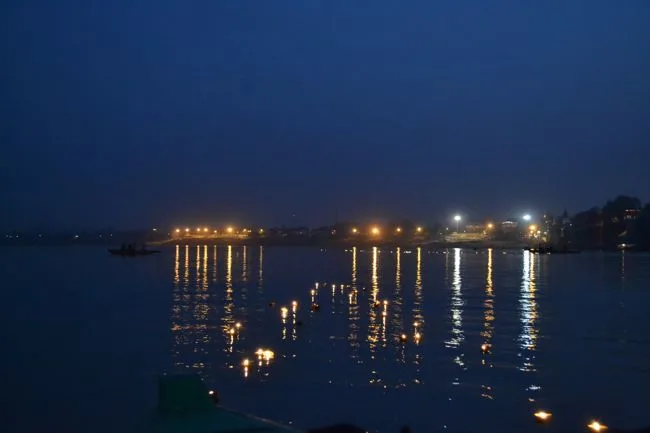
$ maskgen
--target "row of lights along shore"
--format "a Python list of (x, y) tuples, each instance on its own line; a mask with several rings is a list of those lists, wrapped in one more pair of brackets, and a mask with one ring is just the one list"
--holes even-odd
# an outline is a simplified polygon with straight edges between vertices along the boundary
[[(195, 230), (188, 227), (182, 228), (175, 228), (174, 233), (179, 234), (183, 233), (188, 234), (195, 233), (204, 234), (211, 233), (215, 234), (219, 233), (236, 234), (250, 234), (254, 230), (245, 228), (238, 230), (234, 226), (229, 226), (222, 230), (216, 229), (211, 229), (207, 227), (197, 227)], [(383, 231), (381, 226), (377, 225), (371, 225), (368, 231), (371, 235), (376, 236), (381, 235)], [(460, 228), (460, 224), (463, 219), (461, 215), (457, 214), (452, 217), (456, 225), (456, 231), (458, 232)], [(413, 230), (417, 234), (423, 234), (425, 229), (421, 226), (418, 226)], [(354, 227), (350, 230), (352, 234), (358, 234), (363, 233), (361, 229), (357, 227)], [(532, 217), (529, 213), (522, 216), (522, 220), (528, 222), (532, 221)], [(406, 232), (399, 226), (394, 229), (395, 234), (400, 234)], [(494, 228), (494, 223), (488, 223), (484, 226), (489, 230)], [(532, 231), (536, 230), (538, 226), (532, 225), (528, 228)], [(264, 228), (260, 228), (256, 231), (260, 234), (264, 233)]]
[[(175, 228), (174, 231), (176, 234), (187, 233), (185, 234), (197, 233), (202, 234), (211, 232), (215, 234), (221, 231), (217, 229), (211, 229), (207, 227), (198, 227), (194, 230), (188, 227), (183, 229), (179, 228)], [(224, 229), (220, 232), (231, 234), (241, 233), (244, 234), (248, 234), (252, 233), (252, 229), (246, 229), (246, 228), (239, 230), (231, 226), (229, 226)], [(260, 233), (264, 233), (264, 229), (261, 228), (257, 230)]]

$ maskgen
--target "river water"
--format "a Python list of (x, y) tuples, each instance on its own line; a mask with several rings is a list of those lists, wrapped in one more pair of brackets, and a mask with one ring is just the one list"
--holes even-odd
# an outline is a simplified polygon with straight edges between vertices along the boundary
[[(603, 253), (539, 256), (520, 251), (474, 250), (381, 249), (321, 250), (316, 248), (175, 246), (166, 249), (158, 256), (126, 259), (108, 256), (102, 247), (0, 248), (3, 283), (0, 292), (0, 334), (4, 342), (0, 366), (5, 375), (0, 380), (7, 432), (129, 432), (155, 405), (157, 375), (168, 371), (197, 373), (220, 394), (223, 405), (305, 429), (345, 421), (375, 432), (396, 432), (405, 424), (415, 432), (461, 432), (584, 431), (588, 421), (595, 418), (609, 425), (634, 428), (650, 424), (650, 255)], [(553, 413), (551, 424), (536, 425), (532, 414), (540, 408)], [(258, 358), (258, 348), (273, 352), (273, 357)]]

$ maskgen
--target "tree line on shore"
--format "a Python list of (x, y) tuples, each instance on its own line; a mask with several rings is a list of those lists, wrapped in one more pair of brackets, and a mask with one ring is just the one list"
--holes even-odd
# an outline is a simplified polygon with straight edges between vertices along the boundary
[[(601, 207), (596, 206), (571, 215), (566, 210), (559, 217), (546, 214), (534, 223), (544, 234), (539, 236), (539, 242), (560, 245), (580, 249), (627, 249), (650, 250), (650, 203), (644, 205), (639, 198), (622, 195), (608, 201)], [(407, 219), (393, 221), (380, 225), (382, 231), (372, 234), (372, 226), (355, 222), (340, 222), (333, 225), (310, 229), (306, 227), (269, 229), (264, 236), (278, 236), (338, 239), (350, 241), (356, 239), (363, 240), (372, 239), (386, 241), (444, 241), (446, 236), (454, 231), (454, 227), (446, 226), (437, 222), (420, 226)], [(511, 242), (536, 241), (529, 238), (528, 224), (522, 222), (517, 229), (506, 229), (504, 224), (496, 222), (473, 226), (485, 228), (488, 240)]]
[(650, 249), (650, 203), (643, 205), (639, 198), (622, 195), (608, 201), (601, 207), (596, 207), (576, 213), (571, 219), (571, 226), (568, 234), (570, 242), (580, 248), (588, 248), (611, 249), (617, 248)]

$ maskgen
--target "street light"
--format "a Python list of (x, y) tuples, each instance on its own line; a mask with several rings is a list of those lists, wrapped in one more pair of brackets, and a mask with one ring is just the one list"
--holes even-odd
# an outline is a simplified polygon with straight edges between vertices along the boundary
[(418, 233), (421, 233), (422, 231), (422, 227), (418, 226), (416, 229), (417, 234)]
[(525, 214), (524, 216), (523, 214), (523, 219), (526, 221), (530, 221), (532, 217), (531, 216), (530, 214)]
[(459, 230), (459, 224), (461, 220), (462, 219), (460, 215), (456, 215), (455, 214), (454, 219), (456, 223), (456, 231), (458, 234)]
[(376, 226), (374, 226), (373, 228), (372, 226), (371, 233), (374, 235), (379, 235), (380, 231), (378, 227)]

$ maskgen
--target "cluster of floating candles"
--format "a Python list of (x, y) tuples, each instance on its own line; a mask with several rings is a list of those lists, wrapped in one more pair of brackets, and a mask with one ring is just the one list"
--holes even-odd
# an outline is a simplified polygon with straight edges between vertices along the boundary
[[(540, 410), (534, 413), (534, 415), (537, 423), (543, 424), (549, 422), (553, 415), (549, 412), (544, 410)], [(606, 431), (608, 427), (596, 420), (592, 420), (587, 426), (588, 429), (595, 432), (601, 432)]]
[[(267, 365), (275, 358), (275, 353), (269, 349), (260, 348), (255, 352), (260, 367), (264, 361)], [(552, 413), (545, 410), (538, 410), (533, 414), (537, 423), (544, 424), (550, 422), (552, 418)], [(609, 428), (597, 420), (593, 420), (585, 426), (591, 431), (596, 432), (603, 432)], [(311, 312), (318, 311), (320, 307), (316, 300), (317, 290), (320, 284), (315, 282), (315, 288), (310, 289), (311, 301)], [(387, 316), (388, 300), (376, 300), (372, 303), (375, 309), (383, 306), (382, 316)], [(422, 335), (419, 331), (420, 324), (417, 321), (413, 323), (414, 330), (413, 337), (416, 344), (420, 342)], [(240, 322), (236, 322), (234, 327), (228, 329), (228, 333), (232, 336), (239, 332), (242, 326)], [(248, 377), (248, 370), (251, 365), (251, 361), (247, 358), (242, 361), (245, 377)], [(481, 352), (487, 354), (491, 354), (492, 345), (484, 342), (481, 346)], [(284, 306), (280, 309), (283, 322), (288, 318), (289, 308)], [(296, 312), (298, 307), (298, 301), (295, 300), (291, 302), (291, 309), (295, 319)], [(409, 340), (408, 334), (402, 333), (399, 337), (400, 342), (405, 343)], [(335, 291), (337, 286), (336, 284), (332, 284), (332, 290)], [(343, 290), (345, 286), (341, 284), (339, 289)], [(356, 288), (352, 292), (357, 293)]]

